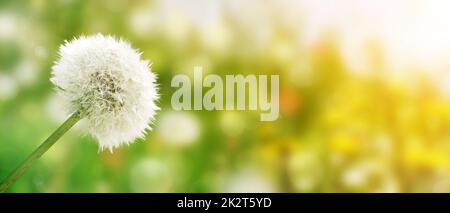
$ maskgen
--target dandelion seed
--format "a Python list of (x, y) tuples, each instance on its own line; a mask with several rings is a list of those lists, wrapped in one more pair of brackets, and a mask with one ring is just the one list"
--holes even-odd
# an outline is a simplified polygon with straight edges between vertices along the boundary
[(51, 80), (67, 103), (69, 113), (79, 111), (82, 117), (87, 120), (89, 133), (97, 139), (102, 150), (106, 148), (111, 150), (123, 144), (131, 143), (137, 138), (143, 137), (146, 130), (150, 128), (149, 124), (153, 119), (157, 108), (155, 101), (158, 97), (155, 76), (150, 70), (150, 63), (140, 59), (140, 54), (124, 41), (113, 37), (98, 34), (90, 37), (82, 37), (66, 43), (60, 47), (60, 58), (53, 67)]
[(0, 184), (0, 192), (3, 192), (15, 181), (63, 135), (76, 123), (81, 119), (87, 120), (88, 132), (97, 139), (101, 150), (106, 149), (111, 150), (123, 144), (129, 144), (137, 138), (144, 137), (146, 130), (152, 129), (149, 125), (154, 118), (155, 111), (159, 109), (154, 102), (158, 99), (155, 76), (150, 70), (150, 65), (148, 61), (141, 60), (139, 53), (123, 40), (99, 34), (88, 37), (83, 36), (66, 43), (60, 47), (60, 58), (53, 67), (51, 80), (68, 107), (69, 118), (57, 129), (8, 176)]

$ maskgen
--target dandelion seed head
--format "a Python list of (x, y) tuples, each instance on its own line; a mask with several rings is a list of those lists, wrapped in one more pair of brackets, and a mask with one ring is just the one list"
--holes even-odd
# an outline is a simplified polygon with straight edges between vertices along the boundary
[(135, 50), (126, 41), (109, 36), (99, 34), (92, 36), (82, 36), (71, 41), (66, 41), (59, 49), (60, 58), (53, 66), (51, 80), (64, 100), (69, 112), (79, 112), (83, 118), (87, 120), (88, 132), (96, 138), (102, 150), (106, 148), (110, 150), (124, 144), (128, 144), (145, 135), (146, 130), (151, 130), (150, 124), (154, 118), (155, 112), (158, 108), (155, 102), (158, 98), (155, 74), (151, 72), (149, 62), (141, 59), (140, 53)]

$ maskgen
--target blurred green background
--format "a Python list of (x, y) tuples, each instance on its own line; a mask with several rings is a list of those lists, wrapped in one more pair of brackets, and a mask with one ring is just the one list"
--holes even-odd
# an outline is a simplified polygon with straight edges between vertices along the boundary
[[(51, 67), (60, 44), (77, 36), (104, 33), (125, 38), (143, 53), (143, 58), (153, 61), (152, 69), (159, 77), (162, 111), (157, 115), (153, 130), (146, 138), (115, 150), (113, 154), (99, 151), (95, 140), (83, 133), (83, 127), (78, 125), (61, 139), (10, 188), (8, 192), (450, 192), (450, 14), (450, 5), (445, 1), (293, 1), (183, 0), (123, 1), (32, 0), (32, 1), (0, 1), (0, 180), (4, 177), (67, 118), (49, 80)], [(192, 74), (194, 66), (202, 66), (205, 74), (280, 74), (280, 118), (273, 122), (260, 122), (258, 112), (232, 111), (172, 111), (170, 103), (171, 94), (176, 90), (170, 87), (171, 78), (178, 73)]]

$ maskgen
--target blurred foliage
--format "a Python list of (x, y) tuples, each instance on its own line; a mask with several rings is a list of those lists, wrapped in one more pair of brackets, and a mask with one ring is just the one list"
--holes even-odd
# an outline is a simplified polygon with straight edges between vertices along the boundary
[[(450, 117), (450, 100), (439, 92), (430, 75), (413, 68), (404, 82), (384, 77), (390, 72), (383, 52), (375, 42), (368, 50), (370, 54), (365, 76), (350, 73), (333, 33), (324, 33), (311, 45), (307, 46), (298, 41), (302, 34), (302, 25), (298, 22), (283, 18), (285, 14), (268, 5), (249, 6), (243, 1), (220, 1), (188, 3), (181, 1), (120, 1), (35, 0), (31, 1), (0, 1), (0, 178), (5, 177), (66, 118), (49, 80), (52, 63), (57, 57), (58, 45), (79, 35), (88, 35), (100, 32), (125, 38), (143, 53), (143, 58), (153, 61), (152, 70), (158, 74), (161, 94), (160, 104), (162, 108), (152, 131), (146, 137), (129, 146), (116, 149), (114, 153), (100, 152), (94, 140), (83, 134), (81, 123), (67, 134), (10, 188), (10, 192), (286, 192), (407, 192), (450, 191), (450, 147), (449, 141)], [(169, 86), (173, 75), (181, 73), (191, 74), (195, 65), (203, 66), (206, 73), (229, 74), (280, 74), (280, 118), (273, 122), (260, 122), (257, 113), (237, 111), (193, 111), (175, 112), (171, 110), (170, 98), (175, 89)]]

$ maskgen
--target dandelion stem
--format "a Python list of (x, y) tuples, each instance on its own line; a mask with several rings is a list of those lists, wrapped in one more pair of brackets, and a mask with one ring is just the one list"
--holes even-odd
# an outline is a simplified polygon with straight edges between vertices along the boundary
[(76, 112), (71, 115), (66, 121), (47, 138), (34, 152), (30, 154), (28, 158), (23, 162), (7, 177), (0, 183), (0, 192), (5, 192), (11, 184), (19, 178), (30, 166), (34, 161), (38, 159), (62, 136), (76, 123), (81, 119), (80, 113)]

